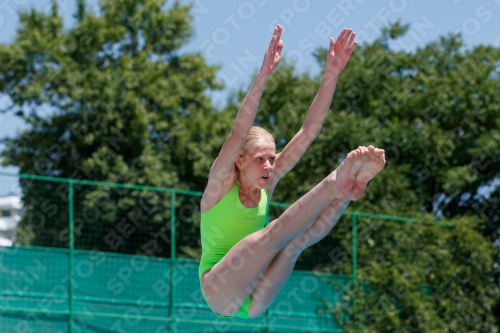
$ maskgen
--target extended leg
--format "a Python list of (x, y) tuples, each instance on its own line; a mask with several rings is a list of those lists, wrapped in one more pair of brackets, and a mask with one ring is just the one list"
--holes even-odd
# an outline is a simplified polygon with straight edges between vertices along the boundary
[(271, 305), (290, 276), (292, 272), (298, 257), (304, 249), (313, 245), (325, 237), (333, 228), (351, 200), (343, 200), (335, 199), (325, 208), (307, 231), (291, 240), (272, 260), (267, 269), (260, 278), (253, 291), (249, 311), (250, 316), (255, 317), (261, 315)]
[[(291, 240), (273, 259), (264, 273), (256, 283), (255, 288), (252, 293), (252, 299), (249, 309), (249, 314), (254, 317), (260, 315), (272, 304), (291, 274), (297, 259), (304, 249), (313, 245), (325, 237), (336, 224), (341, 215), (348, 205), (351, 200), (342, 200), (336, 199), (331, 202), (321, 213), (310, 228), (304, 233)], [(352, 199), (359, 199), (363, 194), (367, 184), (376, 174), (382, 170), (385, 164), (384, 150), (374, 149), (372, 154), (369, 154), (366, 162), (356, 175), (354, 183)]]
[(320, 214), (330, 202), (336, 198), (347, 200), (352, 194), (355, 175), (367, 159), (368, 151), (358, 149), (349, 153), (341, 165), (326, 178), (292, 205), (276, 220), (263, 230), (252, 234), (244, 238), (231, 249), (214, 267), (203, 274), (201, 284), (204, 295), (211, 307), (218, 313), (224, 315), (233, 315), (244, 301), (253, 291), (255, 284), (266, 270), (271, 261), (291, 240), (307, 231)]

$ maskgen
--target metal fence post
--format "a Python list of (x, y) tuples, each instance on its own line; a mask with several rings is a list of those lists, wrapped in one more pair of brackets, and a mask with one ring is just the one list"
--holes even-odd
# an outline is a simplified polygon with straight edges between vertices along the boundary
[(357, 277), (357, 214), (353, 214), (352, 217), (352, 279), (354, 283), (356, 283)]
[(74, 277), (74, 193), (73, 182), (70, 180), (68, 183), (68, 204), (69, 226), (69, 287), (69, 291), (68, 293), (69, 297), (68, 301), (69, 315), (70, 318), (69, 323), (69, 332), (73, 333), (74, 313), (73, 299), (74, 293), (73, 279)]
[(174, 333), (177, 331), (175, 326), (176, 322), (175, 317), (175, 286), (174, 279), (175, 275), (176, 255), (176, 233), (175, 227), (176, 221), (175, 214), (176, 216), (175, 203), (175, 192), (171, 192), (171, 269), (170, 273), (171, 273), (170, 279), (171, 287), (171, 322), (172, 332)]
[(357, 214), (353, 214), (352, 217), (352, 284), (353, 288), (352, 303), (354, 310), (356, 310), (357, 303), (356, 292), (355, 288), (357, 287)]
[(270, 322), (270, 312), (269, 307), (266, 311), (266, 331), (267, 333), (271, 333)]

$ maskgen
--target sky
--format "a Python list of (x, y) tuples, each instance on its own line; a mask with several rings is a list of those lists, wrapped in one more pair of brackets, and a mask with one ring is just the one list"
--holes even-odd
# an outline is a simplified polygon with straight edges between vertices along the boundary
[[(380, 29), (397, 20), (410, 25), (410, 31), (402, 38), (390, 46), (394, 48), (411, 52), (449, 33), (461, 33), (467, 49), (482, 44), (500, 47), (500, 0), (413, 0), (341, 0), (337, 1), (301, 0), (272, 1), (267, 0), (229, 1), (222, 2), (206, 0), (186, 1), (180, 3), (193, 5), (192, 13), (194, 17), (194, 37), (181, 51), (186, 52), (201, 52), (209, 64), (221, 66), (217, 76), (227, 87), (221, 92), (211, 94), (215, 106), (223, 106), (230, 91), (248, 87), (253, 74), (258, 70), (266, 47), (272, 36), (273, 27), (278, 23), (283, 27), (282, 39), (284, 43), (282, 58), (296, 63), (297, 71), (317, 75), (320, 70), (312, 54), (317, 48), (328, 46), (330, 36), (335, 38), (345, 26), (356, 31), (358, 43), (369, 43), (380, 36)], [(0, 0), (0, 43), (10, 43), (15, 38), (16, 30), (19, 26), (19, 11), (34, 8), (39, 11), (50, 11), (51, 0)], [(0, 115), (0, 137), (13, 136), (23, 127), (23, 123), (12, 115)], [(64, 18), (65, 29), (70, 29), (74, 22), (75, 0), (58, 0), (60, 12)], [(98, 0), (87, 0), (88, 5), (99, 13)], [(0, 167), (0, 171), (17, 172), (13, 167)], [(0, 103), (8, 103), (8, 97), (0, 95)], [(167, 1), (166, 6), (170, 5), (173, 1)]]

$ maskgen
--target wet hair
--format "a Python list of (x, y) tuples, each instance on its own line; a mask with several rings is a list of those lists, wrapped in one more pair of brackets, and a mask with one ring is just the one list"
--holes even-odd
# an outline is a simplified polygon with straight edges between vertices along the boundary
[[(246, 137), (244, 142), (240, 150), (239, 156), (243, 157), (254, 147), (260, 144), (264, 144), (271, 143), (275, 146), (275, 141), (272, 135), (268, 131), (261, 127), (257, 126), (252, 126), (249, 132)], [(237, 167), (235, 162), (234, 166), (236, 177), (236, 182), (240, 185), (239, 178), (239, 170)]]

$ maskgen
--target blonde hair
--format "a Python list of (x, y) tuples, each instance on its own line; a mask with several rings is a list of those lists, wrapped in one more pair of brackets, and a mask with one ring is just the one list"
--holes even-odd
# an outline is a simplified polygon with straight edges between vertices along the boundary
[[(268, 131), (261, 127), (257, 126), (252, 126), (244, 141), (239, 154), (242, 157), (246, 155), (251, 149), (260, 144), (273, 143), (271, 144), (275, 145), (275, 141), (272, 135)], [(240, 185), (240, 179), (239, 170), (235, 162), (234, 166), (236, 177), (236, 182)]]

